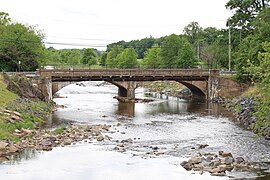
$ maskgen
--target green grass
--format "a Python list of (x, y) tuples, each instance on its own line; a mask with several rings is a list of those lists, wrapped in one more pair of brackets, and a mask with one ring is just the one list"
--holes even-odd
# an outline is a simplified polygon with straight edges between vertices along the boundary
[(16, 136), (12, 133), (17, 129), (25, 128), (26, 129), (34, 129), (45, 120), (45, 116), (51, 111), (51, 105), (53, 104), (49, 104), (40, 100), (25, 100), (23, 101), (19, 99), (19, 96), (13, 93), (8, 90), (6, 85), (4, 82), (3, 77), (4, 76), (0, 75), (0, 110), (3, 109), (8, 109), (10, 110), (19, 112), (21, 115), (22, 120), (18, 122), (12, 123), (8, 122), (8, 117), (5, 115), (0, 113), (0, 139), (10, 140), (14, 141), (18, 141), (20, 139)]
[(0, 75), (0, 107), (4, 108), (6, 104), (20, 97), (18, 95), (11, 92), (7, 90), (7, 86), (4, 82), (3, 77), (4, 76)]
[(254, 97), (260, 95), (259, 89), (255, 86), (252, 86), (248, 88), (241, 96), (244, 97)]
[(65, 126), (61, 126), (57, 128), (52, 132), (55, 134), (60, 134), (64, 132), (66, 128)]

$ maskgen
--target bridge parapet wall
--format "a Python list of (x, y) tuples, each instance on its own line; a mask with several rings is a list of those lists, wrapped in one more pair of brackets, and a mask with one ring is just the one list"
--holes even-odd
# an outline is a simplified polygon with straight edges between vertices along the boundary
[(94, 70), (96, 69), (86, 70), (81, 69), (73, 70), (68, 70), (64, 69), (58, 70), (59, 69), (51, 70), (42, 70), (44, 69), (40, 70), (39, 71), (40, 76), (52, 78), (53, 77), (61, 77), (57, 79), (62, 80), (60, 78), (69, 77), (70, 77), (72, 81), (72, 77), (97, 77), (101, 79), (103, 78), (114, 77), (120, 77), (117, 79), (123, 80), (123, 79), (132, 81), (141, 80), (139, 81), (148, 80), (147, 77), (152, 77), (152, 81), (156, 79), (153, 77), (168, 77), (166, 78), (173, 77), (180, 77), (201, 78), (219, 74), (219, 70), (212, 70), (190, 69), (148, 69), (144, 70), (136, 69), (100, 69)]

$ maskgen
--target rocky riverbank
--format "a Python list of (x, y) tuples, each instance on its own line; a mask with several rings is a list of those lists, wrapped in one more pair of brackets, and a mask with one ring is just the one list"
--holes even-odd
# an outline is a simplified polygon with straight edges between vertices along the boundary
[(217, 102), (222, 104), (226, 109), (234, 113), (235, 118), (238, 123), (246, 128), (251, 130), (255, 133), (263, 136), (268, 140), (270, 140), (270, 127), (261, 126), (259, 121), (255, 114), (257, 110), (256, 107), (256, 102), (257, 102), (261, 101), (259, 97), (236, 97), (232, 99), (231, 99), (220, 97), (214, 99), (214, 102)]
[(0, 140), (0, 161), (9, 160), (11, 156), (15, 155), (22, 151), (26, 149), (31, 149), (48, 151), (53, 149), (53, 147), (70, 145), (70, 144), (81, 141), (90, 142), (95, 140), (98, 141), (102, 141), (106, 139), (109, 141), (110, 137), (102, 134), (108, 132), (109, 132), (110, 125), (73, 125), (66, 127), (60, 127), (56, 129), (49, 131), (51, 130), (31, 130), (23, 128), (14, 130), (13, 135), (19, 137), (20, 139), (17, 143), (9, 140)]
[(200, 175), (206, 172), (210, 173), (210, 175), (215, 176), (227, 176), (227, 173), (233, 171), (241, 170), (241, 171), (245, 170), (249, 171), (254, 170), (260, 171), (262, 169), (261, 168), (258, 164), (246, 162), (243, 157), (238, 157), (234, 158), (232, 154), (232, 153), (229, 152), (219, 151), (218, 154), (214, 153), (208, 153), (200, 154), (197, 156), (191, 157), (188, 161), (184, 161), (181, 163), (182, 167), (186, 169), (188, 171), (192, 170), (195, 171), (199, 171)]

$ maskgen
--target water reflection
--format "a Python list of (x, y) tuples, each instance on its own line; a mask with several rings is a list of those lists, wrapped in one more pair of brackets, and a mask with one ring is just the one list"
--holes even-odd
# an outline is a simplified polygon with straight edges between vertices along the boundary
[(188, 100), (181, 99), (172, 97), (169, 98), (171, 99), (164, 101), (161, 100), (163, 99), (156, 99), (154, 100), (156, 101), (145, 104), (135, 103), (126, 103), (118, 102), (116, 106), (117, 106), (117, 108), (115, 112), (116, 115), (123, 115), (129, 117), (135, 117), (135, 116), (143, 113), (151, 115), (160, 114), (173, 114), (192, 113), (196, 113), (204, 115), (210, 115), (221, 116), (232, 117), (232, 114), (226, 110), (226, 109), (219, 105), (219, 104), (206, 101)]
[(7, 164), (16, 164), (23, 161), (34, 159), (36, 158), (38, 154), (39, 154), (41, 153), (33, 149), (26, 149), (17, 154), (10, 157), (9, 160), (10, 161), (5, 161), (2, 163)]
[(135, 103), (125, 103), (119, 102), (118, 104), (118, 108), (116, 114), (121, 115), (127, 116), (130, 117), (134, 117), (135, 115)]

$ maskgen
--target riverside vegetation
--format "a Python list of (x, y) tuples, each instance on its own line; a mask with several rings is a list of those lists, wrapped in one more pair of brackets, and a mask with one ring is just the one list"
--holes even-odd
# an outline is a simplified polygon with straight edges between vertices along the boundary
[[(16, 76), (18, 77), (9, 77), (5, 75), (0, 75), (0, 138), (0, 157), (5, 156), (5, 154), (9, 154), (6, 148), (9, 144), (15, 143), (20, 141), (22, 136), (19, 136), (17, 132), (19, 131), (23, 131), (27, 132), (33, 130), (38, 129), (42, 122), (44, 122), (46, 117), (52, 108), (52, 103), (46, 103), (40, 99), (36, 96), (34, 99), (34, 95), (37, 91), (36, 88), (29, 87), (29, 81), (24, 77)], [(18, 151), (18, 149), (14, 147), (9, 151), (14, 153)], [(31, 138), (31, 135), (26, 135), (27, 138)], [(25, 94), (21, 96), (20, 94)]]
[(54, 107), (54, 103), (48, 103), (43, 101), (43, 97), (41, 93), (26, 77), (21, 75), (9, 76), (4, 74), (0, 76), (0, 150), (0, 162), (2, 161), (9, 160), (12, 156), (17, 154), (26, 149), (45, 150), (45, 151), (52, 150), (53, 147), (70, 145), (75, 142), (82, 141), (90, 141), (94, 140), (101, 141), (111, 138), (101, 133), (109, 131), (110, 126), (104, 125), (73, 125), (65, 127), (61, 126), (55, 129), (44, 129), (40, 127), (46, 120), (47, 115), (53, 111)]
[(51, 111), (52, 105), (51, 103), (46, 103), (40, 99), (36, 96), (38, 91), (36, 88), (34, 88), (26, 78), (22, 76), (9, 77), (5, 75), (0, 75), (0, 89), (1, 93), (0, 102), (0, 139), (5, 140), (19, 141), (21, 139), (17, 136), (13, 134), (16, 129), (35, 129), (44, 121), (47, 114)]

